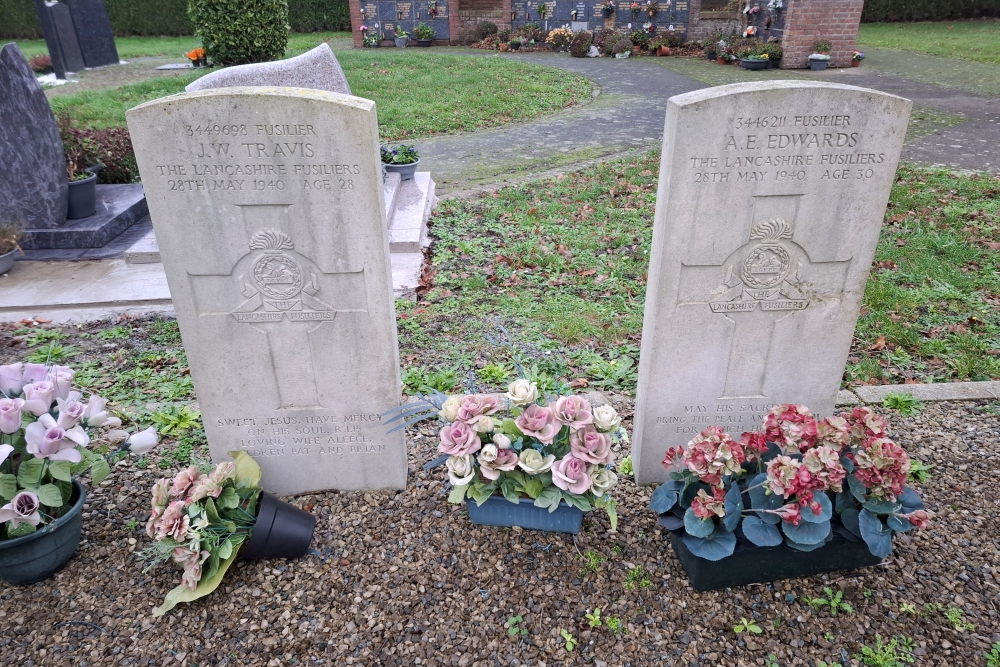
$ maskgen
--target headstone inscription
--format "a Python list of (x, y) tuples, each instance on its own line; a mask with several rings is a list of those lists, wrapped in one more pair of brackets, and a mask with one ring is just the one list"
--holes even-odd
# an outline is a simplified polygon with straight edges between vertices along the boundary
[(830, 83), (779, 81), (723, 86), (675, 96), (668, 101), (645, 308), (634, 429), (634, 461), (637, 483), (663, 482), (667, 475), (661, 464), (666, 448), (683, 445), (709, 425), (720, 425), (737, 438), (743, 431), (759, 429), (766, 412), (777, 403), (802, 403), (821, 415), (833, 411), (908, 121), (911, 101), (872, 90)]
[(0, 162), (8, 176), (0, 179), (0, 218), (20, 223), (26, 228), (55, 228), (66, 223), (68, 184), (63, 145), (50, 106), (40, 85), (22, 53), (14, 43), (4, 45), (0, 53), (0, 120)]
[(324, 43), (299, 56), (283, 60), (234, 66), (222, 69), (203, 76), (185, 87), (188, 92), (217, 88), (243, 86), (282, 86), (314, 89), (350, 95), (351, 90), (340, 64), (328, 44)]
[(110, 22), (104, 0), (61, 0), (69, 7), (85, 66), (90, 68), (116, 64), (120, 62), (115, 43), (114, 35)]
[(396, 332), (375, 109), (372, 101), (317, 90), (247, 86), (186, 93), (143, 104), (126, 113), (150, 211), (213, 457), (223, 459), (229, 450), (244, 449), (260, 463), (268, 490), (287, 495), (326, 489), (404, 488), (407, 464), (403, 432), (389, 434), (378, 416), (401, 402)]

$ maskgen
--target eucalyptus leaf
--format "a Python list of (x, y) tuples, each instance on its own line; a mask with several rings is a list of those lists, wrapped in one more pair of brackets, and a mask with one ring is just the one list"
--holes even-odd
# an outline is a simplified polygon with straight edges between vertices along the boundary
[(918, 510), (925, 510), (925, 506), (918, 493), (908, 486), (904, 486), (902, 493), (898, 496), (897, 501), (901, 506), (902, 510), (901, 513), (908, 514)]
[(735, 534), (718, 527), (707, 537), (703, 538), (695, 537), (689, 534), (682, 535), (683, 544), (696, 556), (710, 561), (718, 561), (733, 554), (737, 542)]
[(763, 522), (758, 516), (748, 516), (743, 519), (742, 526), (743, 532), (748, 540), (758, 546), (764, 547), (777, 546), (781, 544), (783, 539), (781, 534), (776, 526)]
[(685, 512), (684, 517), (684, 525), (686, 533), (694, 537), (705, 538), (712, 534), (715, 529), (715, 525), (712, 519), (702, 519), (697, 517), (694, 512), (693, 508), (689, 507)]
[(868, 546), (871, 553), (877, 557), (884, 558), (892, 552), (892, 530), (884, 524), (880, 518), (866, 509), (862, 509), (859, 516), (859, 525), (862, 537)]

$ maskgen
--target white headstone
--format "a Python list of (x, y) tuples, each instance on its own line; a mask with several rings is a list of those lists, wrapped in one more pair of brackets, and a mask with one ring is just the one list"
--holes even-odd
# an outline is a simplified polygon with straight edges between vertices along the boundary
[(282, 60), (233, 66), (214, 71), (187, 85), (185, 91), (190, 92), (225, 87), (252, 86), (281, 86), (322, 90), (351, 95), (351, 90), (339, 62), (327, 43), (323, 43), (307, 52), (295, 57)]
[(768, 409), (778, 403), (802, 403), (821, 415), (833, 411), (908, 122), (911, 101), (872, 90), (830, 83), (777, 81), (720, 86), (677, 96), (668, 100), (646, 300), (634, 427), (634, 462), (638, 484), (665, 480), (662, 461), (666, 448), (684, 444), (709, 425), (720, 425), (737, 437), (743, 431), (759, 429)]
[(312, 90), (256, 87), (219, 89), (182, 94), (142, 104), (126, 115), (213, 458), (224, 459), (228, 450), (245, 450), (262, 465), (264, 488), (282, 495), (327, 489), (404, 488), (407, 464), (403, 432), (388, 435), (378, 415), (400, 404), (400, 377), (375, 106), (371, 100)]

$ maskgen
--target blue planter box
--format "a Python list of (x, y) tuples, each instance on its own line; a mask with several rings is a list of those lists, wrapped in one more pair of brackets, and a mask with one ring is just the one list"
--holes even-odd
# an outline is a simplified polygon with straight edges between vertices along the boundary
[(467, 501), (467, 507), (472, 523), (478, 525), (505, 526), (519, 526), (526, 529), (576, 534), (580, 531), (584, 511), (561, 502), (555, 512), (549, 512), (547, 508), (537, 508), (531, 498), (523, 498), (515, 505), (502, 496), (491, 496), (481, 507), (473, 501)]

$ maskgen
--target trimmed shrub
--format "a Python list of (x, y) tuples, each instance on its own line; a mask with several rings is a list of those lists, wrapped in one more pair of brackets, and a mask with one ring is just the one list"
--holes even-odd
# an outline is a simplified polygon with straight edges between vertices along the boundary
[(615, 41), (611, 51), (615, 54), (619, 54), (631, 52), (633, 45), (631, 41), (628, 37), (622, 36), (617, 40)]
[(501, 43), (506, 43), (510, 41), (512, 33), (510, 28), (505, 28), (498, 31), (497, 36)]
[(622, 36), (621, 33), (607, 28), (602, 28), (595, 33), (593, 43), (599, 50), (602, 55), (607, 56), (612, 55), (612, 47), (615, 41)]
[(190, 0), (188, 15), (195, 27), (195, 33), (201, 41), (211, 62), (219, 66), (225, 66), (277, 60), (284, 56), (289, 33), (287, 0)]
[(576, 33), (570, 45), (570, 52), (571, 56), (579, 58), (586, 57), (593, 40), (593, 34), (588, 31), (584, 30)]
[(783, 48), (779, 43), (773, 42), (766, 42), (760, 48), (760, 54), (766, 54), (771, 61), (779, 61), (783, 56)]
[(863, 22), (925, 21), (948, 20), (966, 18), (975, 18), (987, 16), (1000, 16), (1000, 0), (951, 0), (944, 2), (937, 0), (865, 0), (861, 20)]
[(491, 22), (487, 21), (477, 23), (476, 28), (476, 35), (480, 42), (489, 37), (498, 33), (498, 26)]
[(351, 31), (351, 24), (348, 0), (288, 0), (288, 23), (293, 32), (344, 31)]

